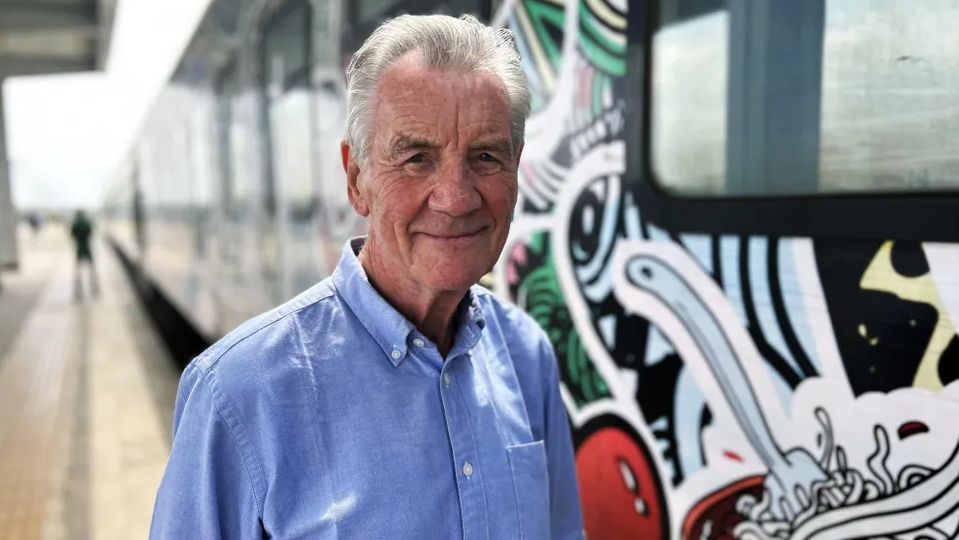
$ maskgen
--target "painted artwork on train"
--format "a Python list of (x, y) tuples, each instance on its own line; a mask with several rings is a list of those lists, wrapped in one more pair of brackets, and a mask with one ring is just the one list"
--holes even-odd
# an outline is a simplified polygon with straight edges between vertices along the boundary
[(589, 538), (842, 540), (851, 538), (944, 539), (959, 537), (959, 276), (959, 244), (697, 234), (663, 229), (647, 219), (625, 177), (624, 139), (627, 3), (623, 0), (516, 0), (499, 16), (515, 33), (530, 76), (534, 106), (521, 171), (521, 195), (510, 238), (495, 273), (498, 292), (525, 308), (547, 331), (557, 351), (563, 378), (563, 395), (573, 426), (585, 523)]

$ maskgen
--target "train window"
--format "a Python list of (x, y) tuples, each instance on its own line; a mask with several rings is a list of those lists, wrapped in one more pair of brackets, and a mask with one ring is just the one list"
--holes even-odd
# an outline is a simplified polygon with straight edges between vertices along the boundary
[(954, 190), (959, 187), (959, 39), (954, 27), (959, 17), (959, 4), (946, 0), (931, 0), (920, 3), (897, 0), (806, 0), (799, 2), (736, 0), (659, 0), (656, 27), (652, 35), (650, 98), (650, 164), (654, 177), (665, 191), (682, 196), (782, 196), (820, 194)]
[(268, 25), (264, 38), (264, 48), (268, 81), (268, 89), (274, 97), (297, 85), (304, 86), (308, 83), (310, 66), (309, 35), (311, 10), (307, 1), (299, 0), (287, 4), (275, 15)]
[(309, 0), (289, 0), (265, 24), (263, 44), (265, 74), (267, 78), (265, 101), (269, 147), (269, 178), (273, 189), (277, 232), (277, 257), (281, 261), (279, 289), (281, 295), (287, 296), (316, 282), (316, 229), (319, 205), (315, 181), (315, 130), (311, 119), (316, 117), (315, 103), (312, 98), (312, 8)]
[(395, 3), (395, 0), (362, 0), (355, 3), (357, 4), (358, 14), (359, 19), (365, 21), (382, 18), (384, 13)]
[(284, 5), (267, 23), (264, 34), (264, 65), (266, 77), (266, 99), (271, 155), (271, 172), (278, 203), (302, 221), (308, 221), (315, 203), (311, 169), (312, 156), (310, 147), (312, 136), (309, 120), (312, 115), (309, 89), (311, 62), (310, 19), (312, 12), (307, 0), (294, 0)]
[(492, 5), (490, 0), (358, 0), (347, 3), (344, 9), (345, 22), (341, 48), (344, 54), (344, 67), (350, 56), (373, 31), (381, 23), (386, 19), (404, 14), (422, 14), (439, 13), (452, 15), (471, 14), (484, 21), (490, 21)]
[(239, 91), (239, 85), (235, 63), (231, 63), (221, 73), (216, 85), (218, 102), (218, 109), (219, 167), (221, 174), (221, 189), (226, 213), (231, 216), (241, 208), (240, 202), (245, 200), (249, 196), (248, 189), (243, 183), (239, 182), (235, 169), (235, 162), (238, 149), (235, 141), (239, 128), (236, 111)]

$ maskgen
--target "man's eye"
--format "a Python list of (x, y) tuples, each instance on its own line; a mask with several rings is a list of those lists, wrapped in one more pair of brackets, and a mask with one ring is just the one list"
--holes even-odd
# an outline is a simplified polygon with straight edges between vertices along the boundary
[(473, 170), (480, 174), (493, 174), (502, 170), (502, 162), (493, 155), (487, 152), (482, 152), (474, 156), (472, 166)]
[(428, 174), (435, 168), (435, 163), (428, 154), (421, 152), (411, 156), (404, 161), (402, 165), (407, 174), (418, 175), (423, 175)]

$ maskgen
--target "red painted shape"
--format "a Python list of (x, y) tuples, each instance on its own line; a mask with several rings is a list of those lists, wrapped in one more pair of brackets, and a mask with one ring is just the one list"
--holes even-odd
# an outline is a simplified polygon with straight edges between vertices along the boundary
[(731, 450), (724, 450), (723, 455), (729, 459), (738, 462), (744, 462), (744, 459), (737, 453)]
[(695, 504), (684, 519), (682, 538), (698, 540), (702, 538), (708, 522), (711, 533), (706, 537), (710, 540), (731, 540), (733, 528), (744, 519), (735, 509), (735, 504), (742, 494), (748, 493), (757, 498), (761, 497), (763, 476), (754, 476), (745, 478), (727, 485), (708, 495)]
[(898, 429), (898, 435), (901, 441), (911, 436), (929, 432), (929, 428), (926, 424), (919, 421), (910, 421), (902, 424)]
[[(643, 451), (629, 435), (614, 427), (600, 428), (587, 438), (577, 449), (576, 462), (585, 528), (589, 540), (608, 540), (633, 539), (666, 540), (668, 533), (663, 527), (665, 510), (661, 505), (661, 484), (653, 464), (646, 459)], [(621, 461), (627, 465), (635, 482), (635, 489), (631, 491), (621, 471)], [(637, 512), (636, 497), (640, 497), (646, 508), (644, 513)]]

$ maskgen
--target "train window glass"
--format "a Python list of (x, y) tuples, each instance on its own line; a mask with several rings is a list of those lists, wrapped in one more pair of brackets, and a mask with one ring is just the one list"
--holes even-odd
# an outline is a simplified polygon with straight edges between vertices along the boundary
[(385, 11), (387, 11), (392, 5), (396, 3), (395, 0), (363, 0), (358, 2), (357, 3), (359, 12), (358, 15), (360, 20), (364, 20), (378, 19), (382, 17)]
[(231, 63), (228, 67), (224, 69), (217, 83), (219, 138), (219, 160), (221, 179), (222, 198), (227, 214), (231, 216), (241, 208), (241, 202), (249, 196), (248, 189), (238, 178), (234, 166), (236, 161), (238, 132), (240, 128), (237, 116), (239, 86), (235, 64)]
[(309, 121), (312, 114), (309, 90), (310, 62), (310, 19), (312, 12), (306, 0), (294, 0), (282, 6), (268, 22), (264, 32), (264, 59), (267, 78), (267, 110), (271, 151), (272, 183), (278, 198), (277, 202), (289, 212), (308, 221), (313, 206), (312, 157), (310, 146), (312, 138)]
[(284, 297), (306, 288), (318, 279), (317, 271), (316, 222), (318, 207), (314, 170), (315, 135), (311, 119), (316, 118), (311, 83), (312, 61), (311, 49), (312, 11), (310, 2), (306, 0), (291, 0), (280, 7), (267, 23), (264, 34), (265, 64), (268, 79), (266, 101), (270, 152), (270, 175), (275, 195), (275, 209), (278, 243), (278, 257), (280, 261), (279, 290)]
[(344, 66), (348, 63), (349, 57), (363, 42), (379, 24), (386, 19), (404, 14), (427, 14), (438, 13), (458, 16), (464, 14), (470, 14), (484, 21), (490, 20), (492, 3), (488, 0), (357, 0), (348, 3), (344, 10), (345, 22), (341, 45)]
[(387, 18), (405, 13), (422, 14), (439, 13), (452, 15), (471, 14), (483, 19), (488, 19), (491, 5), (490, 0), (419, 0), (409, 1), (387, 0), (359, 0), (353, 3), (355, 11), (353, 15), (355, 21), (361, 24), (378, 24)]
[(306, 85), (309, 76), (310, 58), (309, 44), (310, 10), (307, 2), (301, 0), (288, 3), (273, 18), (267, 28), (264, 38), (265, 64), (268, 80), (268, 90), (275, 95), (283, 92), (296, 85)]
[(953, 27), (959, 16), (959, 4), (946, 0), (917, 3), (900, 0), (806, 0), (799, 2), (736, 0), (660, 0), (657, 25), (652, 38), (650, 130), (650, 164), (655, 178), (664, 190), (682, 196), (768, 196), (959, 189), (959, 38)]
[(490, 17), (490, 2), (487, 0), (451, 0), (447, 1), (435, 1), (431, 12), (457, 16), (468, 14), (472, 15), (483, 21), (488, 21)]
[(663, 23), (654, 36), (652, 69), (651, 156), (658, 177), (668, 189), (713, 193), (721, 192), (724, 184), (724, 166), (726, 87), (723, 83), (727, 62), (727, 48), (718, 44), (725, 44), (728, 37), (727, 13), (722, 9), (705, 9), (695, 14), (686, 13), (684, 18), (679, 17), (680, 2), (673, 2), (662, 9)]

